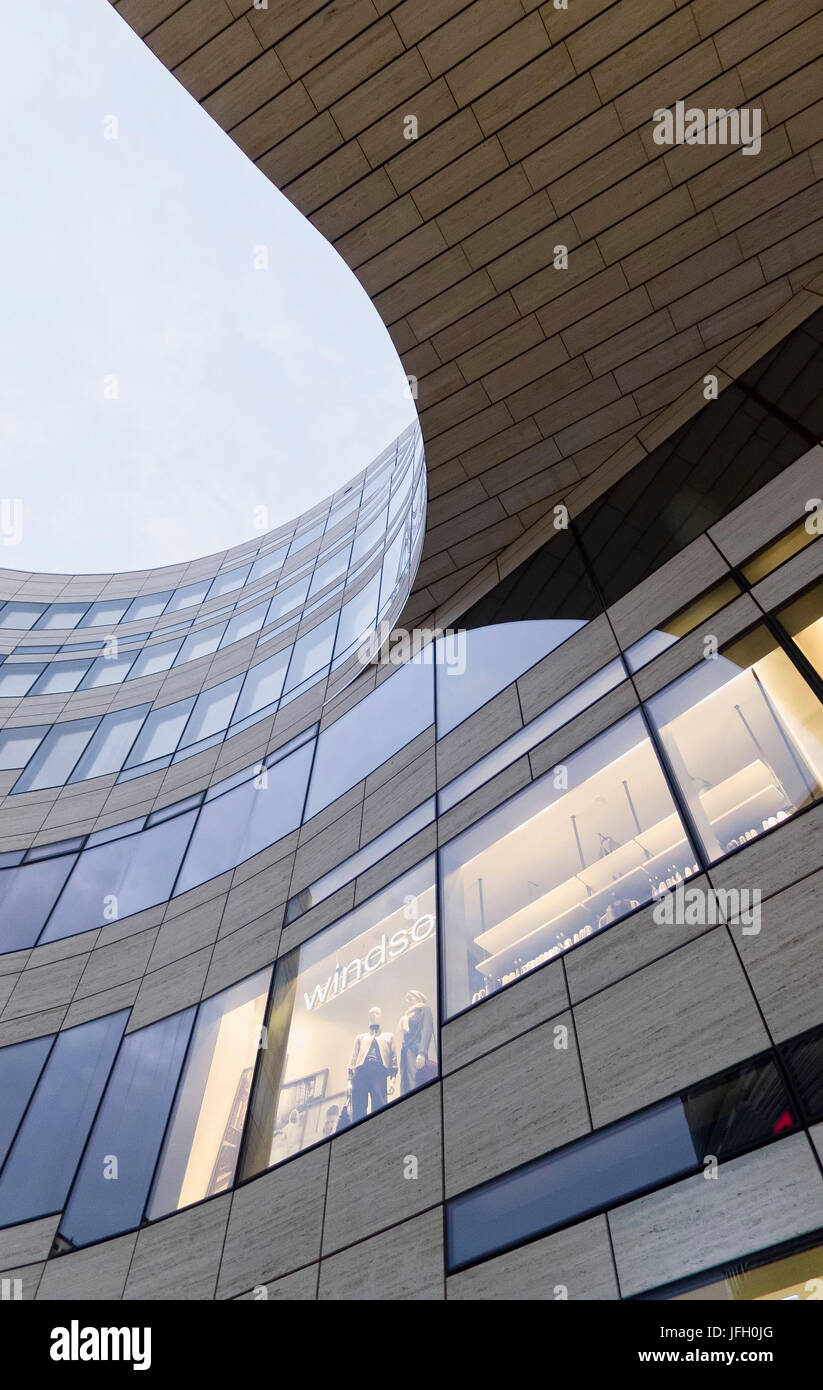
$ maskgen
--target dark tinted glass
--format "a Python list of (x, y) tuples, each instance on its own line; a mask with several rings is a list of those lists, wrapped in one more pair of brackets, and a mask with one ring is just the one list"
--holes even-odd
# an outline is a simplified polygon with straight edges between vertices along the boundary
[(772, 1058), (764, 1057), (604, 1129), (450, 1201), (447, 1205), (448, 1262), (452, 1270), (610, 1206), (619, 1201), (697, 1170), (709, 1154), (721, 1160), (796, 1126), (790, 1102)]
[(29, 1040), (0, 1049), (0, 1166), (4, 1160), (29, 1100), (54, 1038), (49, 1036)]
[(61, 1224), (60, 1236), (75, 1247), (139, 1226), (174, 1095), (196, 1008), (190, 1008), (125, 1037)]
[(480, 600), (462, 617), (459, 626), (470, 629), (496, 623), (538, 619), (566, 618), (587, 621), (598, 615), (601, 607), (586, 567), (582, 552), (571, 529), (560, 531)]
[(818, 1027), (782, 1045), (780, 1051), (803, 1108), (806, 1121), (812, 1123), (823, 1119), (823, 1027)]
[(128, 1017), (128, 1011), (122, 1011), (62, 1032), (57, 1039), (35, 1093), (0, 1176), (0, 1225), (18, 1223), (59, 1210), (63, 1205)]

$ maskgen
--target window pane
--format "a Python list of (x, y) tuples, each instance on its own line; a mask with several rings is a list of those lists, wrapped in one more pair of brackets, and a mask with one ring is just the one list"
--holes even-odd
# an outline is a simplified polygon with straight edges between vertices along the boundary
[(321, 671), (330, 661), (339, 614), (335, 613), (300, 638), (295, 644), (283, 693), (292, 690), (305, 680)]
[(125, 679), (135, 659), (136, 652), (128, 651), (119, 656), (101, 656), (93, 663), (81, 685), (81, 689), (89, 689), (119, 683)]
[(61, 855), (41, 862), (0, 871), (0, 952), (9, 952), (31, 946), (35, 943), (75, 862), (76, 855)]
[(256, 1058), (261, 1040), (261, 1029), (271, 976), (271, 967), (200, 1004), (191, 1045), (147, 1211), (151, 1220), (227, 1189), (233, 1181)]
[(504, 623), (462, 632), (451, 638), (440, 638), (436, 644), (437, 698), (437, 719), (438, 737), (442, 737), (574, 633), (586, 624), (580, 619), (557, 619), (531, 622)]
[(32, 628), (38, 619), (46, 610), (46, 605), (31, 603), (17, 603), (9, 602), (4, 605), (0, 619), (0, 627), (21, 630), (28, 630)]
[(104, 600), (92, 604), (78, 625), (84, 627), (107, 625), (116, 625), (122, 618), (128, 607), (128, 601), (118, 600)]
[(166, 706), (153, 710), (146, 720), (129, 757), (127, 766), (131, 767), (163, 756), (173, 752), (194, 703), (195, 698), (191, 697)]
[(312, 816), (366, 776), (430, 725), (434, 717), (433, 668), (416, 659), (403, 666), (320, 735), (305, 818)]
[(797, 646), (819, 674), (823, 677), (823, 585), (819, 584), (791, 603), (778, 611), (776, 615)]
[(53, 1035), (25, 1041), (0, 1049), (0, 1167), (2, 1165), (40, 1074), (53, 1040)]
[(208, 591), (209, 580), (188, 585), (177, 589), (173, 594), (166, 606), (165, 613), (174, 612), (184, 608), (202, 603)]
[(347, 570), (350, 547), (345, 547), (334, 555), (318, 564), (314, 570), (309, 591), (310, 596), (319, 592)]
[(312, 740), (273, 766), (203, 806), (175, 890), (178, 894), (222, 873), (279, 840), (300, 824), (314, 745)]
[(823, 1120), (823, 1028), (818, 1027), (781, 1045), (780, 1051), (790, 1076), (804, 1109), (806, 1121), (811, 1124)]
[(20, 1222), (60, 1210), (64, 1202), (128, 1017), (127, 1010), (64, 1031), (58, 1035), (33, 1099), (0, 1177), (0, 1225)]
[(23, 696), (27, 694), (40, 674), (45, 670), (44, 665), (28, 663), (12, 664), (5, 662), (0, 668), (0, 697)]
[(65, 784), (79, 757), (83, 752), (99, 722), (98, 718), (90, 718), (55, 725), (44, 740), (15, 785), (14, 792), (20, 792)]
[(375, 623), (377, 610), (380, 577), (378, 573), (372, 580), (341, 608), (340, 620), (335, 643), (335, 657), (346, 655)]
[(190, 661), (197, 659), (216, 650), (226, 629), (226, 622), (207, 627), (191, 634), (184, 641), (178, 660), (178, 665)]
[(698, 870), (695, 859), (639, 713), (631, 715), (604, 733), (442, 849), (447, 1015), (452, 1015), (570, 948)]
[(291, 649), (287, 647), (248, 671), (233, 716), (234, 723), (264, 708), (278, 700), (281, 692), (289, 659), (291, 655)]
[(156, 644), (148, 647), (138, 654), (129, 673), (129, 679), (133, 680), (143, 676), (150, 675), (170, 668), (181, 646), (181, 641), (178, 639)]
[(82, 660), (68, 660), (60, 662), (52, 662), (45, 670), (31, 693), (38, 695), (43, 694), (62, 693), (74, 691), (89, 668), (89, 662)]
[(266, 619), (267, 625), (301, 607), (307, 595), (311, 576), (307, 576), (303, 579), (281, 590), (279, 586), (271, 601)]
[(37, 748), (48, 730), (46, 726), (4, 730), (0, 735), (0, 770), (23, 768)]
[[(76, 1247), (137, 1227), (141, 1221), (146, 1200), (188, 1042), (196, 1009), (191, 1008), (125, 1036), (61, 1223), (60, 1235)], [(117, 1160), (116, 1176), (111, 1173), (111, 1157)]]
[(713, 860), (744, 844), (821, 795), (823, 772), (823, 707), (787, 656), (764, 628), (757, 628), (714, 659), (708, 659), (649, 701), (647, 706), (660, 734), (674, 774), (687, 801), (707, 855)]
[(119, 771), (150, 708), (148, 704), (110, 713), (104, 717), (69, 779), (71, 783)]
[(37, 630), (48, 629), (73, 629), (88, 610), (89, 604), (85, 602), (76, 604), (62, 603), (52, 604), (34, 626)]
[(244, 676), (237, 676), (201, 693), (197, 698), (181, 739), (181, 747), (185, 747), (219, 732), (227, 728)]
[(819, 1300), (823, 1281), (823, 1245), (813, 1243), (811, 1248), (801, 1251), (793, 1251), (782, 1259), (768, 1258), (759, 1253), (736, 1260), (720, 1279), (690, 1288), (687, 1292), (675, 1293), (670, 1291), (645, 1294), (645, 1298), (669, 1301), (772, 1301)]
[(208, 597), (211, 599), (236, 589), (244, 585), (249, 574), (251, 566), (247, 566), (226, 572), (219, 573), (214, 579), (208, 592)]
[(127, 623), (159, 615), (163, 612), (171, 596), (171, 590), (161, 593), (139, 596), (133, 599), (124, 616), (123, 622)]
[(742, 571), (749, 583), (754, 584), (803, 549), (817, 538), (817, 532), (806, 528), (810, 519), (807, 517), (786, 533), (763, 548), (741, 566)]
[(262, 627), (268, 607), (268, 600), (261, 604), (256, 605), (231, 619), (227, 625), (222, 645), (224, 647), (257, 631)]
[(287, 546), (283, 547), (261, 556), (256, 560), (252, 566), (249, 578), (251, 582), (280, 568), (286, 556)]
[(243, 1177), (265, 1169), (407, 1094), (438, 1074), (436, 1014), (437, 1003), (434, 862), (429, 859), (370, 901), (277, 962), (276, 986), (268, 1019), (267, 1040), (254, 1097)]
[(626, 651), (626, 659), (630, 670), (635, 671), (648, 662), (656, 655), (675, 643), (678, 639), (699, 626), (711, 616), (740, 594), (741, 590), (736, 580), (729, 576), (708, 590), (692, 603), (661, 624), (661, 628), (653, 630), (631, 645)]
[(43, 942), (59, 939), (103, 925), (107, 922), (124, 918), (163, 901), (169, 897), (193, 824), (195, 812), (190, 812), (154, 828), (83, 851), (52, 915), (43, 938)]

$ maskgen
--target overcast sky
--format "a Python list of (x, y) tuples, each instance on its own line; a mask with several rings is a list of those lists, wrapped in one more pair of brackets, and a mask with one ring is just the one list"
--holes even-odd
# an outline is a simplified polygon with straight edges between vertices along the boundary
[[(123, 570), (176, 562), (236, 544), (254, 534), (255, 507), (266, 506), (271, 527), (304, 510), (357, 472), (414, 417), (399, 359), (367, 296), (330, 246), (229, 140), (103, 0), (37, 0), (0, 6), (0, 101), (4, 210), (0, 225), (0, 498), (22, 500), (22, 540), (16, 545), (0, 538), (0, 566), (62, 572)], [(269, 269), (255, 269), (255, 248), (267, 247)]]

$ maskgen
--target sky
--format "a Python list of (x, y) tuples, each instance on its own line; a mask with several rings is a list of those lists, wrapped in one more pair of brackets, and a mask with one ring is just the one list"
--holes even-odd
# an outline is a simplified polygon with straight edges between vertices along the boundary
[(0, 7), (0, 116), (4, 202), (0, 231), (0, 567), (68, 573), (138, 569), (196, 558), (241, 542), (304, 511), (357, 473), (413, 419), (414, 409), (397, 354), (369, 298), (334, 250), (240, 151), (103, 0), (40, 0)]

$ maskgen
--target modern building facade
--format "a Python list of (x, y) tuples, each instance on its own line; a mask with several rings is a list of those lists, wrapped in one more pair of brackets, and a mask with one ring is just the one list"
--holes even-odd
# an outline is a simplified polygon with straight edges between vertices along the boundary
[[(272, 138), (266, 173), (330, 212), (359, 188), (358, 227), (402, 228), (412, 202), (426, 235), (399, 234), (431, 249), (449, 208), (476, 219), (447, 270), (385, 268), (420, 362), (421, 420), (348, 486), (287, 528), (179, 569), (111, 576), (0, 575), (0, 1277), (22, 1297), (45, 1299), (568, 1299), (818, 1297), (823, 1277), (823, 977), (816, 966), (823, 870), (823, 294), (812, 210), (820, 186), (807, 145), (811, 8), (720, 6), (487, 5), (269, 6), (119, 2), (118, 8), (225, 125), (256, 119), (282, 132), (298, 87), (312, 105), (304, 139)], [(579, 286), (548, 295), (546, 325), (470, 257), (519, 255), (511, 285), (567, 273), (550, 265), (563, 196), (520, 193), (517, 227), (493, 200), (516, 166), (505, 141), (554, 112), (559, 90), (573, 134), (567, 204), (585, 255)], [(679, 95), (716, 79), (772, 110), (774, 178), (739, 150), (695, 172), (639, 135), (679, 55)], [(449, 96), (438, 118), (439, 143), (395, 150), (399, 71)], [(477, 272), (495, 286), (477, 308), (436, 277), (458, 267), (462, 295)], [(385, 179), (382, 212), (367, 210), (373, 173), (359, 169), (351, 142)], [(508, 162), (478, 175), (493, 143), (498, 137)], [(259, 47), (225, 72), (247, 29)], [(439, 333), (470, 334), (449, 358)], [(766, 283), (751, 287), (744, 239)], [(705, 255), (692, 236), (710, 206)], [(635, 291), (624, 263), (646, 257)], [(490, 352), (471, 382), (468, 357)]]

